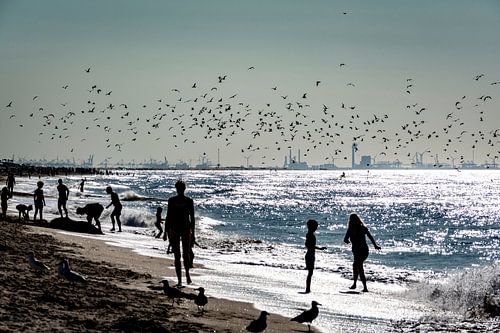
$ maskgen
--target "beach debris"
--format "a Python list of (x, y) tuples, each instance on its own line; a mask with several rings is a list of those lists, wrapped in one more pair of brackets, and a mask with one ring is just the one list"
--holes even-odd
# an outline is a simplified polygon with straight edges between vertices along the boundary
[(205, 290), (203, 287), (200, 287), (196, 289), (199, 293), (194, 299), (194, 303), (198, 306), (198, 310), (202, 312), (203, 314), (204, 310), (204, 306), (208, 303), (208, 299), (206, 295), (204, 294)]
[(246, 328), (247, 331), (255, 333), (263, 332), (267, 327), (267, 324), (266, 320), (269, 313), (265, 311), (261, 311), (261, 312), (258, 318), (252, 321)]
[(42, 262), (35, 257), (34, 252), (30, 251), (27, 255), (28, 260), (31, 268), (35, 269), (38, 272), (46, 273), (46, 272), (50, 271), (50, 268)]
[(87, 279), (81, 274), (77, 272), (71, 270), (68, 259), (62, 259), (58, 264), (58, 275), (63, 278), (71, 282), (87, 282)]
[(308, 327), (308, 331), (310, 332), (310, 327), (314, 319), (316, 319), (319, 313), (318, 305), (322, 305), (316, 301), (312, 301), (311, 304), (311, 309), (307, 310), (306, 310), (297, 316), (291, 319), (291, 321), (295, 321), (301, 323), (307, 323)]

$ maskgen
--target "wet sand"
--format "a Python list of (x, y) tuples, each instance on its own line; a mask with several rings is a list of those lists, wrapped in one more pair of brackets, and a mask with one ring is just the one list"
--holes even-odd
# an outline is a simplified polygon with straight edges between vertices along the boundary
[[(174, 283), (173, 260), (138, 255), (130, 250), (106, 244), (102, 241), (68, 234), (62, 234), (55, 230), (0, 221), (0, 331), (11, 332), (80, 332), (84, 331), (97, 332), (246, 332), (245, 327), (261, 312), (250, 304), (209, 297), (209, 302), (204, 313), (200, 313), (192, 300), (181, 300), (179, 304), (173, 303), (159, 290), (152, 290), (151, 287), (159, 287), (164, 276)], [(280, 332), (307, 331), (307, 326), (292, 322), (287, 318), (272, 314), (268, 319), (268, 327), (265, 332)], [(68, 258), (72, 269), (87, 277), (87, 283), (72, 283), (57, 276), (55, 264), (62, 258)], [(47, 264), (51, 269), (49, 274), (41, 274), (31, 269), (25, 256), (28, 251), (33, 251), (38, 259)], [(188, 293), (197, 293), (187, 286), (184, 291)]]

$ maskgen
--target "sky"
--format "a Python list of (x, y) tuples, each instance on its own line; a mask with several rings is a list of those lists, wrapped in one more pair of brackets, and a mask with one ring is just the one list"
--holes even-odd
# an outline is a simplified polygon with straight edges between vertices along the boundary
[(54, 1), (0, 0), (0, 158), (85, 160), (93, 153), (95, 164), (167, 159), (170, 164), (184, 162), (194, 165), (204, 158), (224, 166), (282, 166), (291, 148), (293, 157), (312, 164), (333, 163), (343, 167), (351, 165), (351, 145), (357, 143), (357, 157), (370, 154), (376, 162), (397, 160), (406, 164), (415, 163), (415, 153), (423, 153), (425, 163), (491, 162), (500, 154), (498, 109), (500, 94), (500, 1), (295, 1), (287, 0), (265, 1)]

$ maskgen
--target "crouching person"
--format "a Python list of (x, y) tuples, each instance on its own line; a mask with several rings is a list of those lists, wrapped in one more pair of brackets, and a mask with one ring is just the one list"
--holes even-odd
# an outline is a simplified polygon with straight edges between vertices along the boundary
[(102, 205), (98, 203), (90, 203), (83, 207), (79, 207), (76, 209), (76, 213), (80, 215), (82, 215), (86, 214), (88, 223), (91, 224), (93, 218), (95, 221), (99, 231), (102, 233), (101, 227), (99, 219), (104, 209), (103, 205)]

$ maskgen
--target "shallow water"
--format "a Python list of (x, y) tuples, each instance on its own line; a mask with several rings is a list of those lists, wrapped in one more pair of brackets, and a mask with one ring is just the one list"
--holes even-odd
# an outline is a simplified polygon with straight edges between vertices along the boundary
[[(78, 192), (80, 177), (64, 179), (71, 191), (69, 206), (73, 218), (76, 206), (91, 202), (110, 203), (104, 189), (109, 184), (125, 199), (123, 217), (128, 232), (103, 236), (107, 239), (149, 255), (166, 255), (164, 242), (152, 238), (153, 229), (136, 227), (153, 223), (157, 206), (166, 206), (165, 198), (174, 195), (173, 184), (182, 177), (188, 184), (187, 194), (195, 200), (199, 227), (198, 242), (207, 249), (195, 248), (197, 261), (208, 269), (196, 270), (195, 282), (205, 287), (209, 295), (254, 302), (259, 308), (291, 316), (301, 312), (295, 308), (307, 308), (313, 299), (323, 304), (317, 324), (324, 332), (335, 332), (355, 327), (367, 331), (382, 327), (389, 329), (389, 321), (404, 318), (415, 318), (430, 310), (407, 294), (400, 296), (410, 282), (442, 279), (446, 273), (487, 266), (497, 262), (500, 256), (500, 172), (487, 170), (450, 170), (367, 170), (361, 171), (348, 171), (346, 179), (340, 179), (340, 172), (326, 171), (134, 171), (111, 176), (87, 177), (84, 195)], [(340, 293), (350, 286), (351, 249), (342, 242), (348, 215), (356, 211), (364, 220), (383, 249), (379, 251), (372, 250), (366, 265), (371, 293), (355, 295)], [(313, 293), (306, 295), (298, 293), (303, 290), (306, 273), (303, 268), (305, 221), (310, 218), (316, 218), (320, 224), (317, 234), (318, 245), (328, 246), (327, 250), (317, 254), (316, 269), (313, 278)], [(56, 179), (44, 179), (48, 214), (56, 214)], [(37, 179), (19, 179), (15, 191), (33, 192)], [(109, 210), (102, 215), (104, 230), (109, 228)], [(10, 205), (15, 207), (16, 198)], [(21, 203), (29, 198), (20, 198)]]

